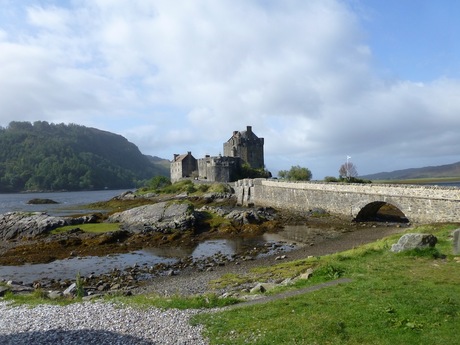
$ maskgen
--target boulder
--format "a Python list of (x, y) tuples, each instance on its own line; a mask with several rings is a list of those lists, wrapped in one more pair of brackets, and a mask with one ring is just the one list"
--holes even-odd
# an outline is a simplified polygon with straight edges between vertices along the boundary
[(235, 223), (240, 224), (256, 224), (260, 223), (260, 218), (256, 211), (252, 210), (234, 210), (224, 217)]
[(58, 227), (67, 225), (67, 219), (62, 217), (56, 217), (40, 212), (31, 213), (21, 212), (10, 212), (0, 215), (0, 240), (9, 240), (27, 238), (33, 238), (45, 234)]
[(114, 214), (108, 218), (108, 222), (120, 222), (122, 228), (134, 232), (146, 232), (153, 231), (166, 233), (172, 230), (185, 230), (195, 226), (196, 218), (193, 205), (186, 203), (173, 203), (161, 202), (155, 204), (142, 206)]
[(264, 293), (275, 288), (276, 286), (276, 284), (266, 283), (258, 283), (258, 284), (251, 289), (250, 288), (250, 292), (251, 294), (258, 293)]
[(418, 248), (420, 249), (430, 247), (434, 247), (437, 242), (437, 238), (432, 234), (410, 233), (411, 234), (406, 234), (401, 237), (395, 245), (394, 243), (389, 251), (395, 252), (399, 252)]

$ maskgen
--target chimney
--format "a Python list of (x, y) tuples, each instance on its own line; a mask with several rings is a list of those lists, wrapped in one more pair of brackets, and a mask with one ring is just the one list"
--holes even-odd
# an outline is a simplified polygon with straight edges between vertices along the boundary
[(247, 126), (247, 132), (250, 133), (252, 132), (252, 126)]
[(174, 154), (173, 157), (173, 161), (177, 161), (176, 160), (179, 155), (180, 154)]

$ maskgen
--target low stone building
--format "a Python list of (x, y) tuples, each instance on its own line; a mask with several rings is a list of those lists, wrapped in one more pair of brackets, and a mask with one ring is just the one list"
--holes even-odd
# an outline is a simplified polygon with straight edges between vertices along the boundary
[(190, 151), (186, 154), (178, 155), (180, 154), (174, 154), (173, 160), (170, 165), (171, 182), (176, 182), (183, 178), (188, 178), (193, 177), (194, 173), (196, 176), (198, 173), (198, 169), (197, 160), (193, 156)]

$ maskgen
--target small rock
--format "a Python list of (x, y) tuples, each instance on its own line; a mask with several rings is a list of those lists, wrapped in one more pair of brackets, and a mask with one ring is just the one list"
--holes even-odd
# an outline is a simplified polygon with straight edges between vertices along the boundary
[(110, 288), (110, 284), (106, 283), (103, 284), (98, 286), (97, 289), (99, 291), (108, 291)]
[(76, 283), (72, 283), (63, 293), (65, 296), (72, 295), (75, 293), (77, 288)]
[(165, 274), (168, 276), (176, 276), (177, 274), (174, 270), (170, 270)]
[(260, 283), (258, 284), (250, 290), (251, 295), (252, 294), (257, 293), (265, 293), (266, 291), (265, 287), (261, 284)]
[(298, 279), (304, 279), (306, 280), (310, 278), (313, 274), (313, 270), (312, 268), (308, 268), (306, 272), (305, 272), (300, 275), (299, 275)]
[(280, 285), (285, 286), (286, 286), (292, 283), (293, 281), (293, 279), (291, 278), (287, 278), (280, 282)]
[(60, 291), (49, 291), (48, 290), (47, 297), (53, 300), (57, 299), (63, 296), (63, 293)]

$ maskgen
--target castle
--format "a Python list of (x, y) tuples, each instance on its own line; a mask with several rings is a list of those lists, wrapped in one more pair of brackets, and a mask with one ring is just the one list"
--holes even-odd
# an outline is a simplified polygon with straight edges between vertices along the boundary
[(195, 159), (190, 151), (186, 154), (175, 154), (170, 166), (171, 180), (173, 183), (184, 178), (194, 178), (203, 179), (213, 182), (229, 182), (237, 180), (240, 174), (242, 165), (247, 163), (251, 168), (258, 169), (264, 168), (264, 155), (263, 150), (264, 142), (264, 138), (258, 138), (252, 131), (252, 126), (247, 126), (246, 131), (234, 131), (232, 136), (228, 141), (223, 144), (223, 149), (224, 155), (214, 156), (207, 155), (203, 158), (199, 159)]

